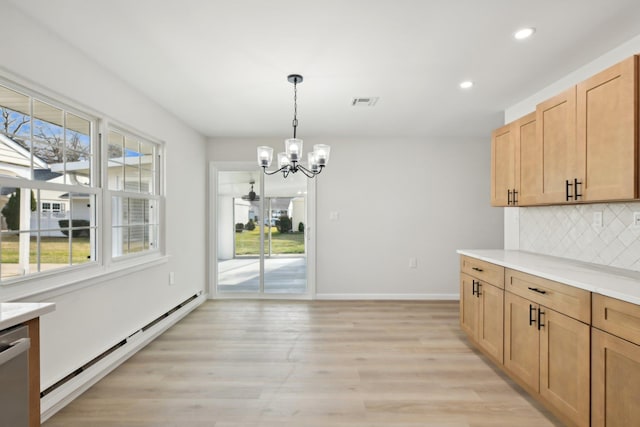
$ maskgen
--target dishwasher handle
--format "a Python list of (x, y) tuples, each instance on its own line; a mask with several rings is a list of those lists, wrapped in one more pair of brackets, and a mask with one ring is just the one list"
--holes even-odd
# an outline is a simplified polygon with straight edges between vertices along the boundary
[(21, 338), (9, 344), (9, 346), (5, 350), (0, 352), (0, 366), (27, 351), (30, 347), (30, 338)]

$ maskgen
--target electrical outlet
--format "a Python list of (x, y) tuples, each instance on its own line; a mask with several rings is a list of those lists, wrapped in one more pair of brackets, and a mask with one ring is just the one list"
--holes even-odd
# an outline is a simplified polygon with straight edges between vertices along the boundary
[(633, 221), (632, 226), (635, 228), (640, 228), (640, 212), (633, 212)]
[(593, 212), (592, 225), (594, 227), (598, 228), (602, 228), (603, 226), (603, 212)]
[(413, 257), (410, 257), (409, 260), (409, 268), (415, 269), (416, 267), (417, 269), (417, 258)]
[(169, 272), (169, 285), (175, 285), (175, 273), (173, 272)]

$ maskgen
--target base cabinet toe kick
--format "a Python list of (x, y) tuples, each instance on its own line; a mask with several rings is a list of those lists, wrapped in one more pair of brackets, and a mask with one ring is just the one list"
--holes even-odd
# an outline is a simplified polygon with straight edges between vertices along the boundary
[(461, 254), (460, 265), (460, 326), (475, 346), (529, 394), (546, 407), (566, 425), (580, 427), (624, 427), (637, 425), (640, 415), (640, 305), (596, 293), (557, 281), (551, 280)]

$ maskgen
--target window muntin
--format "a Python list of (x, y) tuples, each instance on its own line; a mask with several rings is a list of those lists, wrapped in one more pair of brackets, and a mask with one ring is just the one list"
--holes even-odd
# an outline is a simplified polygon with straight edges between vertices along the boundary
[(109, 190), (149, 194), (157, 194), (156, 181), (156, 171), (157, 145), (123, 133), (119, 131), (111, 130), (108, 137), (108, 169), (109, 173), (108, 186)]
[(107, 181), (111, 196), (112, 242), (112, 258), (159, 250), (159, 229), (160, 219), (159, 207), (162, 199), (160, 192), (157, 160), (160, 152), (160, 145), (117, 129), (112, 129), (108, 132), (107, 155)]
[(0, 171), (0, 175), (9, 176), (38, 181), (54, 182), (72, 185), (92, 186), (93, 145), (92, 130), (94, 126), (92, 119), (88, 118), (41, 100), (0, 85)]
[[(95, 261), (95, 194), (71, 193), (63, 190), (41, 189), (30, 187), (0, 187), (0, 193), (5, 205), (1, 208), (2, 217), (0, 223), (0, 282), (29, 275), (68, 267)], [(48, 199), (56, 198), (69, 201), (69, 209), (64, 212), (43, 212), (42, 208), (48, 205), (52, 208), (55, 203), (42, 201), (43, 196)]]
[(56, 104), (0, 84), (0, 283), (30, 275), (96, 261), (97, 233), (96, 215), (97, 189), (93, 187), (94, 139), (95, 120)]
[(158, 249), (158, 235), (159, 227), (158, 202), (153, 199), (130, 197), (114, 196), (112, 199), (112, 256), (116, 257)]

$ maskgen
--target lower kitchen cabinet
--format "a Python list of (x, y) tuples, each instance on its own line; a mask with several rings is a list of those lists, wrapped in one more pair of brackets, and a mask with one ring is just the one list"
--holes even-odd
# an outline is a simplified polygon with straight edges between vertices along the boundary
[[(605, 296), (605, 290), (617, 289), (613, 285), (591, 292), (583, 288), (566, 284), (558, 273), (564, 265), (555, 265), (549, 268), (558, 279), (552, 280), (511, 267), (515, 262), (506, 267), (464, 254), (461, 258), (461, 294), (460, 317), (461, 325), (474, 344), (486, 354), (528, 393), (547, 407), (567, 426), (582, 427), (623, 427), (640, 426), (640, 307), (637, 290), (630, 291), (623, 300)], [(502, 349), (502, 357), (496, 354)]]
[(592, 332), (592, 374), (591, 378), (592, 390), (592, 427), (626, 427), (636, 425), (640, 422), (640, 364), (640, 346), (594, 328)]
[(553, 407), (559, 416), (577, 426), (589, 426), (590, 398), (590, 356), (590, 329), (588, 325), (535, 302), (509, 292), (505, 292), (505, 339), (504, 362), (505, 369), (519, 382), (533, 393), (539, 394), (540, 398)]
[(627, 302), (594, 293), (592, 301), (593, 322), (592, 333), (591, 387), (592, 391), (592, 427), (624, 427), (640, 424), (640, 349), (640, 306)]
[(541, 307), (539, 322), (543, 324), (540, 330), (540, 395), (563, 415), (567, 417), (579, 426), (589, 426), (590, 413), (590, 326), (553, 310)]
[(531, 304), (528, 300), (506, 291), (505, 295), (504, 336), (504, 365), (507, 370), (522, 383), (535, 392), (539, 393), (539, 375), (540, 355), (539, 334), (537, 329), (536, 316), (537, 305)]
[(461, 293), (460, 316), (461, 328), (476, 342), (478, 346), (499, 363), (502, 363), (503, 353), (503, 290), (484, 281), (476, 279), (461, 272)]

